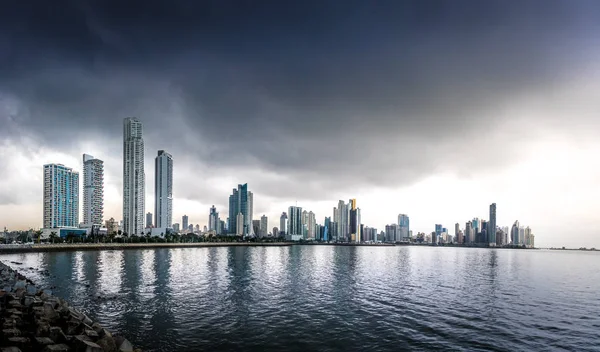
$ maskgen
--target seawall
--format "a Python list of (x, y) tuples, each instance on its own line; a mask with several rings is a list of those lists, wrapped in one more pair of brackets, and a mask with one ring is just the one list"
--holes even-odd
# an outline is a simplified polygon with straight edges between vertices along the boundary
[(88, 243), (66, 244), (43, 244), (21, 245), (0, 245), (0, 254), (36, 252), (52, 252), (71, 251), (94, 250), (112, 250), (135, 249), (166, 248), (184, 248), (207, 247), (224, 247), (247, 246), (290, 246), (292, 243), (280, 242), (269, 243), (255, 242), (200, 242), (198, 243)]
[(114, 335), (82, 313), (71, 307), (63, 300), (52, 295), (51, 290), (38, 288), (33, 282), (4, 263), (0, 261), (0, 321), (2, 325), (0, 336), (0, 350), (10, 352), (56, 351), (127, 352), (141, 351), (134, 348), (125, 338)]

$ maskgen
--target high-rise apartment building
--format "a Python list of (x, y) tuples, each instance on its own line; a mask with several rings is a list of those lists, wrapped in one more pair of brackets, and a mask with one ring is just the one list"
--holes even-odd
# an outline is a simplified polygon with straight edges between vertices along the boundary
[[(288, 231), (288, 217), (286, 212), (283, 212), (280, 217), (280, 224), (279, 231), (285, 236), (287, 235)], [(278, 236), (280, 234), (274, 234), (274, 236)]]
[(43, 197), (43, 228), (69, 227), (77, 227), (79, 223), (79, 173), (61, 164), (48, 164), (43, 167), (44, 178)]
[(260, 237), (266, 237), (268, 233), (268, 219), (266, 215), (263, 215), (262, 217), (261, 215), (259, 233)]
[(398, 217), (398, 222), (400, 233), (400, 240), (403, 241), (408, 241), (410, 237), (410, 221), (408, 215), (404, 214), (399, 214)]
[(496, 203), (492, 203), (490, 206), (489, 213), (489, 217), (487, 234), (488, 240), (489, 245), (494, 246), (496, 245)]
[(187, 215), (183, 215), (182, 218), (182, 231), (187, 231), (189, 224), (189, 219)]
[(130, 235), (135, 234), (139, 235), (143, 234), (145, 209), (145, 183), (144, 160), (144, 143), (142, 135), (142, 122), (136, 118), (129, 117), (124, 119), (123, 150), (123, 231)]
[(153, 214), (151, 212), (147, 212), (146, 215), (146, 228), (150, 228), (153, 227)]
[(334, 214), (334, 218), (336, 219), (337, 225), (337, 236), (336, 240), (345, 242), (348, 241), (349, 227), (349, 204), (345, 204), (344, 200), (339, 200), (337, 209), (337, 214)]
[(155, 228), (172, 228), (173, 193), (173, 159), (171, 155), (163, 150), (159, 150), (156, 158), (155, 159)]
[(236, 235), (241, 236), (245, 235), (244, 234), (245, 221), (244, 220), (244, 216), (241, 212), (237, 214), (236, 219), (236, 224), (235, 228), (237, 232), (236, 231)]
[(471, 221), (469, 221), (466, 223), (465, 230), (465, 238), (464, 242), (467, 244), (470, 244), (474, 242), (474, 235), (475, 229), (474, 229)]
[[(229, 198), (229, 208), (228, 231), (232, 234), (237, 234), (241, 233), (244, 235), (251, 235), (253, 232), (252, 224), (253, 206), (253, 196), (252, 192), (249, 192), (247, 184), (239, 184), (237, 189), (233, 189), (233, 191)], [(238, 227), (237, 215), (240, 213), (244, 217), (241, 230)]]
[(317, 237), (316, 229), (317, 223), (316, 225), (316, 220), (314, 212), (310, 211), (307, 216), (307, 224), (306, 222), (307, 228), (307, 239), (313, 240)]
[(360, 210), (357, 206), (356, 199), (349, 199), (349, 219), (348, 223), (349, 229), (349, 240), (357, 243), (361, 242), (360, 221)]
[(520, 241), (519, 240), (519, 222), (520, 221), (516, 220), (511, 229), (511, 244), (514, 245), (518, 245)]
[(301, 239), (303, 234), (302, 219), (302, 207), (290, 206), (288, 209), (288, 214), (289, 218), (288, 225), (288, 239), (296, 241)]
[(214, 205), (210, 208), (209, 219), (209, 223), (208, 230), (211, 231), (215, 231), (215, 233), (220, 234), (220, 223), (219, 214), (217, 211), (215, 206)]
[(95, 158), (93, 156), (83, 153), (83, 221), (86, 227), (90, 227), (94, 225), (101, 226), (103, 222), (104, 188), (104, 172), (103, 161)]

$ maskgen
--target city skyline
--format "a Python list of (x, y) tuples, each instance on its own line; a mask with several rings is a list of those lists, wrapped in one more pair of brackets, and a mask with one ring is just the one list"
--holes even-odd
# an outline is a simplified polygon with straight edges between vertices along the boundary
[[(209, 209), (213, 203), (225, 220), (231, 188), (247, 182), (255, 196), (254, 214), (266, 214), (271, 229), (283, 211), (296, 204), (314, 212), (319, 223), (331, 213), (338, 200), (358, 199), (363, 223), (381, 230), (401, 213), (409, 214), (413, 231), (431, 232), (431, 224), (454, 225), (476, 217), (489, 219), (489, 203), (498, 203), (497, 226), (511, 226), (516, 219), (535, 229), (539, 246), (600, 247), (600, 240), (594, 231), (600, 196), (600, 145), (594, 133), (600, 126), (600, 102), (596, 99), (600, 72), (595, 5), (587, 2), (567, 5), (506, 3), (460, 2), (431, 11), (428, 6), (407, 2), (346, 2), (335, 5), (309, 2), (243, 5), (243, 11), (223, 3), (157, 4), (153, 10), (165, 15), (156, 21), (147, 21), (147, 7), (128, 4), (119, 9), (95, 2), (84, 8), (69, 3), (57, 17), (39, 16), (21, 7), (0, 24), (0, 44), (0, 142), (0, 225), (12, 228), (39, 227), (42, 221), (43, 183), (41, 165), (58, 162), (82, 172), (81, 153), (88, 153), (104, 162), (104, 219), (123, 218), (122, 118), (133, 115), (143, 121), (146, 156), (154, 156), (157, 150), (167, 150), (178, 162), (173, 177), (173, 218), (188, 214), (193, 224), (208, 224)], [(154, 213), (154, 172), (145, 172), (145, 201), (138, 207)], [(52, 13), (51, 4), (40, 3), (35, 13)], [(147, 157), (142, 164), (146, 171), (154, 169), (154, 159)], [(141, 16), (111, 16), (125, 10)], [(197, 15), (194, 21), (182, 20), (189, 12)]]

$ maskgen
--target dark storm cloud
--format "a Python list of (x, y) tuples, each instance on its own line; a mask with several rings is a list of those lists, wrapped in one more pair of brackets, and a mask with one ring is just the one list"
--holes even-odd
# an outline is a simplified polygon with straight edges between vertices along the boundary
[[(83, 133), (91, 139), (109, 141), (119, 153), (122, 117), (137, 116), (143, 118), (149, 147), (165, 148), (175, 155), (180, 168), (201, 169), (204, 176), (216, 177), (225, 171), (238, 174), (242, 183), (245, 169), (256, 168), (283, 175), (275, 179), (254, 178), (257, 192), (285, 197), (330, 198), (326, 192), (340, 192), (348, 187), (403, 185), (438, 171), (460, 171), (485, 155), (496, 158), (495, 167), (517, 157), (519, 150), (482, 140), (484, 130), (491, 136), (505, 121), (503, 113), (521, 93), (545, 87), (570, 74), (568, 67), (577, 67), (596, 35), (597, 24), (593, 16), (600, 4), (593, 2), (418, 1), (412, 2), (386, 1), (289, 2), (275, 1), (109, 1), (39, 2), (35, 4), (14, 4), (2, 11), (0, 42), (0, 92), (26, 108), (27, 114), (17, 114), (11, 119), (39, 137), (39, 141), (72, 148), (77, 138), (55, 138), (57, 133)], [(186, 195), (192, 198), (211, 192), (210, 187), (195, 187)], [(298, 188), (299, 179), (310, 186)]]

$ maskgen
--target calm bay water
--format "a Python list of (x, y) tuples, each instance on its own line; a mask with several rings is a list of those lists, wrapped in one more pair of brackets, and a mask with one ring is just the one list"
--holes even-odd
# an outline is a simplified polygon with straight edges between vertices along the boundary
[[(23, 262), (19, 265), (10, 264), (42, 287), (57, 286), (53, 293), (66, 299), (114, 332), (119, 332), (146, 351), (234, 350), (341, 351), (455, 350), (472, 351), (600, 351), (600, 253), (532, 250), (498, 250), (461, 248), (292, 246), (288, 247), (238, 247), (95, 251), (1, 255), (0, 260)], [(43, 276), (38, 269), (48, 270), (51, 276)]]

